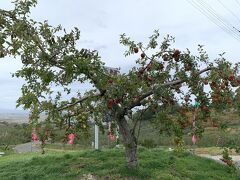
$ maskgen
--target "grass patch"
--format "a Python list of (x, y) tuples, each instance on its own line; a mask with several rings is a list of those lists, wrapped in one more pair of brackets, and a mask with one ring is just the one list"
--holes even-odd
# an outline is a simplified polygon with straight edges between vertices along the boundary
[(199, 157), (186, 153), (180, 156), (173, 153), (175, 152), (167, 152), (163, 150), (155, 149), (149, 149), (141, 148), (138, 153), (139, 161), (139, 167), (135, 170), (131, 170), (126, 167), (125, 162), (124, 151), (121, 149), (116, 149), (96, 151), (92, 150), (85, 150), (74, 152), (59, 152), (49, 151), (46, 155), (42, 155), (35, 153), (15, 154), (6, 156), (0, 158), (0, 174), (1, 180), (18, 179), (79, 179), (90, 176), (98, 178), (121, 179), (167, 179), (217, 179), (228, 180), (240, 178), (240, 173), (231, 171), (231, 169), (223, 165), (217, 163), (212, 160)]

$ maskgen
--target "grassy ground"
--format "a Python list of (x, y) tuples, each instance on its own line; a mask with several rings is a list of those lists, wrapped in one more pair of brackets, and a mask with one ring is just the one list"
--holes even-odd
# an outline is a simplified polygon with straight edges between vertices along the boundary
[(138, 152), (139, 162), (139, 168), (135, 170), (129, 170), (125, 165), (124, 151), (121, 149), (117, 149), (97, 151), (90, 150), (74, 151), (69, 152), (65, 151), (55, 152), (57, 151), (48, 151), (46, 155), (35, 154), (33, 153), (8, 155), (0, 158), (0, 174), (1, 180), (29, 179), (33, 180), (34, 179), (80, 179), (89, 177), (101, 179), (123, 179), (121, 178), (130, 179), (164, 179), (168, 180), (189, 179), (216, 179), (229, 180), (240, 179), (240, 173), (232, 171), (230, 168), (217, 163), (212, 160), (202, 158), (188, 154), (182, 154), (181, 156), (177, 156), (174, 152), (168, 152), (157, 149), (151, 149), (140, 148)]

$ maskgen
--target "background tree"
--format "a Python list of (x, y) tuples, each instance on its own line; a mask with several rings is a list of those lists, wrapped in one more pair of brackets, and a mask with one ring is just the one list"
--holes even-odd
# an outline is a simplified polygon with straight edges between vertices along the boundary
[[(201, 104), (195, 120), (196, 125), (192, 133), (196, 135), (201, 134), (204, 121), (210, 117), (210, 107), (219, 109), (229, 107), (232, 103), (231, 95), (232, 87), (239, 86), (239, 81), (236, 75), (238, 71), (238, 63), (234, 66), (221, 55), (214, 61), (210, 62), (208, 56), (202, 46), (198, 46), (199, 55), (193, 56), (188, 49), (183, 52), (170, 46), (174, 41), (173, 37), (167, 36), (159, 44), (159, 32), (155, 31), (149, 39), (149, 44), (136, 43), (123, 33), (120, 38), (120, 43), (127, 47), (126, 56), (133, 55), (137, 57), (136, 66), (130, 69), (128, 73), (109, 73), (97, 52), (78, 47), (77, 42), (80, 37), (80, 30), (76, 28), (69, 32), (60, 26), (54, 27), (50, 26), (47, 21), (37, 22), (30, 18), (30, 8), (37, 4), (37, 0), (15, 0), (15, 9), (8, 11), (0, 9), (0, 57), (11, 56), (16, 57), (20, 56), (23, 66), (14, 76), (25, 79), (26, 83), (22, 87), (22, 96), (17, 100), (17, 105), (31, 110), (30, 123), (37, 123), (41, 112), (46, 114), (45, 120), (47, 124), (54, 124), (65, 129), (69, 125), (67, 119), (73, 117), (77, 120), (76, 129), (86, 130), (88, 126), (88, 119), (92, 119), (101, 127), (103, 114), (109, 112), (113, 122), (118, 125), (125, 149), (128, 166), (132, 168), (137, 167), (137, 157), (136, 122), (131, 124), (131, 118), (126, 116), (135, 108), (139, 107), (143, 111), (150, 108), (156, 113), (156, 119), (163, 131), (173, 132), (177, 137), (181, 137), (183, 129), (193, 125), (183, 117), (192, 107), (192, 98)], [(87, 83), (92, 83), (92, 88), (85, 93), (73, 91), (71, 87), (76, 83), (80, 89)], [(178, 102), (182, 102), (182, 106), (176, 111), (178, 118), (170, 118), (174, 105)], [(206, 86), (210, 88), (210, 91), (206, 91)]]

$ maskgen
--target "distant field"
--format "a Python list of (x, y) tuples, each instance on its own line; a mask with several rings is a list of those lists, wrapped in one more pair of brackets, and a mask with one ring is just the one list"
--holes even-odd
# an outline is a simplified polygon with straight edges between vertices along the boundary
[[(0, 108), (0, 122), (17, 123), (28, 123), (29, 119), (28, 121), (29, 113), (27, 111), (17, 110), (1, 110)], [(44, 116), (40, 116), (40, 120), (43, 119)]]
[(27, 123), (28, 121), (28, 116), (27, 114), (13, 113), (0, 113), (0, 122), (16, 123)]

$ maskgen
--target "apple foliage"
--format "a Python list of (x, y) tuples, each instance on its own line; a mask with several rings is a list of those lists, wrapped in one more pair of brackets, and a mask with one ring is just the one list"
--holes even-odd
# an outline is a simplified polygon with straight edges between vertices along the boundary
[[(118, 125), (126, 151), (126, 156), (129, 167), (137, 167), (136, 151), (137, 147), (136, 134), (136, 122), (132, 122), (127, 116), (132, 110), (137, 108), (143, 114), (148, 108), (156, 114), (155, 125), (163, 132), (173, 133), (180, 138), (185, 128), (192, 127), (192, 121), (188, 120), (188, 112), (196, 112), (194, 121), (196, 125), (192, 133), (200, 136), (203, 131), (205, 121), (211, 121), (211, 112), (217, 110), (221, 111), (233, 105), (232, 93), (234, 88), (239, 86), (240, 78), (236, 75), (239, 71), (239, 64), (233, 65), (224, 58), (223, 54), (215, 60), (211, 61), (201, 45), (198, 46), (198, 55), (191, 54), (190, 50), (183, 51), (173, 48), (174, 38), (168, 35), (160, 42), (160, 33), (156, 29), (147, 44), (135, 42), (125, 34), (120, 35), (120, 43), (126, 47), (125, 56), (136, 56), (136, 65), (130, 69), (128, 73), (109, 73), (97, 51), (80, 48), (78, 42), (80, 35), (79, 29), (75, 27), (69, 32), (60, 25), (56, 27), (49, 25), (48, 21), (38, 22), (30, 18), (30, 9), (38, 4), (36, 0), (15, 0), (15, 9), (7, 11), (0, 8), (0, 58), (8, 56), (20, 57), (23, 67), (13, 75), (19, 78), (23, 78), (26, 83), (21, 87), (22, 95), (17, 101), (17, 105), (30, 110), (30, 123), (38, 123), (41, 112), (45, 114), (45, 121), (49, 130), (51, 125), (67, 128), (69, 124), (67, 119), (72, 118), (76, 119), (74, 126), (75, 130), (87, 131), (89, 118), (94, 120), (98, 125), (102, 125), (103, 116), (107, 111), (111, 116), (112, 122)], [(79, 90), (87, 83), (93, 84), (91, 88), (84, 93)], [(194, 100), (199, 103), (199, 108), (193, 108)], [(73, 84), (77, 85), (79, 91), (72, 90)], [(178, 109), (174, 108), (177, 103), (182, 103)]]

